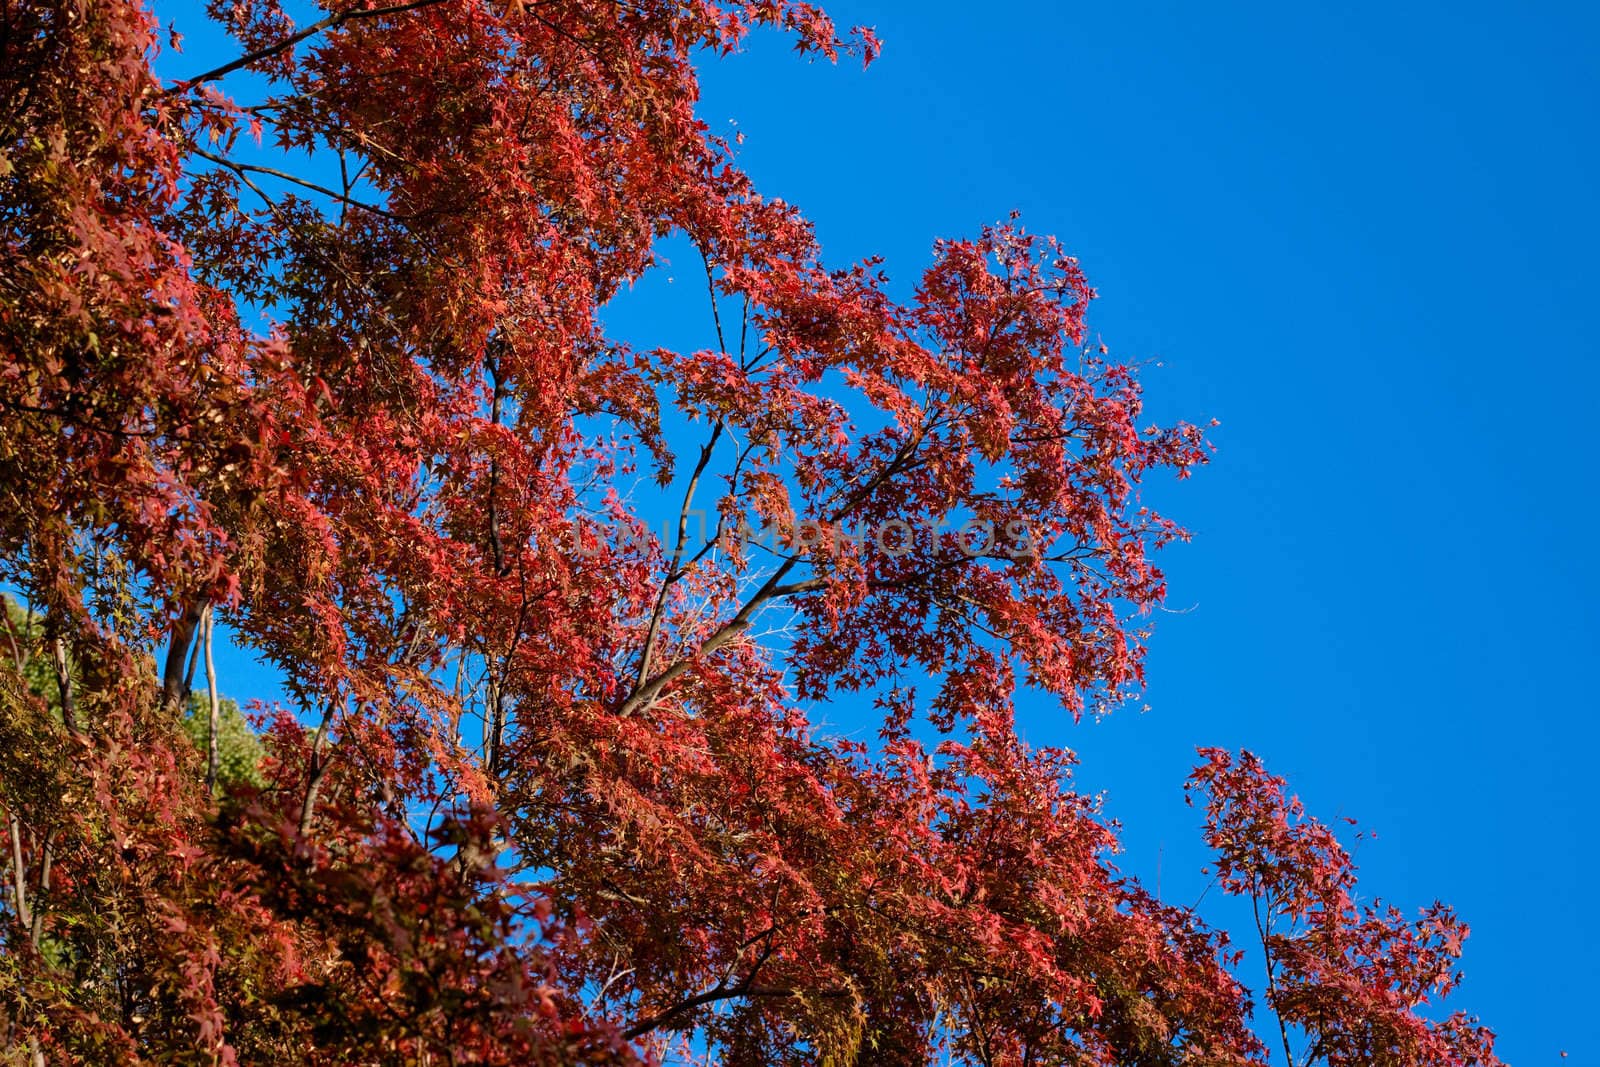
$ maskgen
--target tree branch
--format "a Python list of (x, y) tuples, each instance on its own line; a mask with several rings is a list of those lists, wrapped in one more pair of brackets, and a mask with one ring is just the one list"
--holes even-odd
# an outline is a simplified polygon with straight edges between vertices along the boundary
[(256, 50), (223, 65), (176, 83), (169, 89), (169, 93), (184, 92), (207, 82), (217, 80), (237, 70), (280, 54), (312, 36), (347, 22), (401, 13), (434, 5), (445, 0), (412, 0), (412, 2), (372, 9), (348, 9), (326, 17), (279, 41)]
[(215, 790), (220, 767), (220, 707), (215, 666), (213, 656), (214, 608), (209, 603), (204, 610), (201, 630), (208, 695), (208, 737), (206, 786), (209, 793)]
[[(798, 557), (790, 559), (780, 566), (731, 619), (716, 631), (699, 648), (697, 655), (709, 655), (728, 644), (749, 628), (751, 618), (760, 607), (773, 598), (775, 590), (781, 587), (782, 578), (800, 561)], [(692, 661), (688, 658), (679, 660), (642, 685), (638, 686), (620, 708), (618, 714), (623, 717), (628, 717), (655, 699), (665, 687), (688, 670)]]
[(719, 420), (715, 425), (706, 444), (702, 446), (697, 464), (689, 480), (679, 513), (675, 546), (652, 610), (635, 684), (636, 689), (642, 687), (648, 679), (665, 607), (671, 588), (681, 576), (679, 567), (683, 557), (687, 536), (688, 518), (699, 481), (723, 432), (723, 423)]
[(377, 206), (350, 197), (330, 188), (299, 177), (288, 172), (269, 167), (241, 163), (208, 151), (192, 144), (190, 150), (195, 154), (243, 176), (247, 171), (276, 178), (320, 194), (344, 205), (354, 207), (403, 224), (407, 222), (406, 217)]
[(1264, 923), (1261, 911), (1261, 903), (1259, 894), (1253, 891), (1251, 895), (1253, 914), (1264, 956), (1265, 967), (1268, 984), (1268, 998), (1279, 1027), (1287, 1067), (1295, 1067), (1295, 1059), (1292, 1052), (1286, 1025), (1282, 1016), (1275, 977), (1275, 964), (1269, 942), (1270, 926), (1270, 903), (1268, 921)]
[[(752, 617), (761, 606), (778, 596), (821, 588), (821, 578), (785, 587), (783, 580), (804, 557), (795, 556), (787, 559), (729, 621), (719, 628), (698, 649), (697, 655), (708, 655), (725, 646), (749, 628)], [(922, 424), (901, 446), (890, 460), (845, 500), (825, 521), (835, 524), (866, 499), (878, 487), (900, 470), (926, 437), (932, 425), (931, 421)], [(654, 701), (664, 688), (686, 672), (692, 663), (690, 657), (678, 660), (649, 680), (637, 685), (618, 710), (620, 717), (628, 717)]]
[[(795, 990), (777, 987), (749, 986), (742, 984), (731, 987), (717, 987), (688, 998), (624, 1031), (622, 1035), (626, 1040), (633, 1040), (660, 1027), (674, 1018), (695, 1008), (721, 1000), (744, 997), (789, 998), (799, 995)], [(828, 991), (817, 995), (836, 998), (848, 995), (842, 991)]]
[(185, 605), (182, 613), (173, 625), (163, 673), (162, 692), (163, 707), (170, 713), (180, 710), (187, 695), (184, 670), (186, 658), (192, 642), (195, 638), (202, 611), (201, 603), (197, 598)]
[(331, 699), (313, 738), (307, 787), (303, 800), (297, 829), (302, 836), (308, 833), (312, 822), (321, 784), (331, 760), (323, 758), (329, 725), (336, 707), (336, 701)]
[(74, 685), (71, 673), (71, 666), (64, 639), (57, 632), (52, 643), (52, 665), (57, 685), (62, 712), (63, 721), (69, 731), (77, 733), (80, 727), (78, 719)]
[(13, 904), (19, 923), (31, 930), (33, 924), (33, 917), (29, 905), (25, 886), (26, 880), (26, 868), (22, 848), (22, 829), (20, 821), (15, 814), (8, 813), (8, 826), (11, 848), (10, 864), (12, 868)]

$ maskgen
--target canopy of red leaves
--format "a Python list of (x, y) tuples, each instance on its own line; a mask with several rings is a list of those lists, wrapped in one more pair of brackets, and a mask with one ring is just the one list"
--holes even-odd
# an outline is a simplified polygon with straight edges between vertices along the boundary
[[(1007, 223), (940, 245), (908, 300), (894, 299), (877, 264), (826, 268), (807, 222), (789, 205), (762, 197), (696, 115), (695, 57), (730, 51), (763, 27), (790, 34), (802, 53), (876, 55), (870, 30), (841, 34), (817, 7), (788, 0), (334, 0), (299, 23), (274, 0), (212, 3), (240, 58), (176, 83), (156, 77), (157, 16), (132, 0), (10, 0), (0, 19), (0, 581), (33, 615), (8, 612), (0, 754), (6, 859), (0, 1041), (18, 1063), (605, 1064), (700, 1058), (731, 1064), (1211, 1064), (1259, 1062), (1264, 1055), (1222, 937), (1116, 872), (1108, 823), (1070, 784), (1070, 755), (1021, 742), (1011, 719), (1019, 684), (1051, 692), (1071, 716), (1112, 706), (1141, 683), (1144, 613), (1164, 596), (1151, 552), (1183, 531), (1139, 504), (1138, 483), (1154, 471), (1189, 473), (1210, 451), (1198, 427), (1144, 425), (1135, 374), (1084, 345), (1089, 284), (1058, 244)], [(1487, 1040), (1470, 1022), (1421, 1023), (1413, 1010), (1445, 977), (1464, 929), (1443, 909), (1414, 924), (1353, 908), (1336, 846), (1282, 815), (1281, 795), (1215, 754), (1201, 773), (1227, 889), (1264, 894), (1276, 977), (1270, 1004), (1334, 1063), (1492, 1063)], [(283, 675), (291, 707), (263, 709), (263, 782), (214, 792), (178, 723), (214, 616)], [(673, 234), (703, 257), (708, 339), (702, 351), (640, 350), (606, 333), (600, 309), (650, 269)], [(666, 537), (626, 490), (640, 464), (682, 505)], [(824, 736), (809, 717), (830, 704), (882, 725), (873, 745)], [(238, 72), (255, 72), (258, 97), (230, 96)], [(716, 517), (701, 537), (686, 517), (704, 504)], [(895, 527), (896, 551), (860, 534)]]

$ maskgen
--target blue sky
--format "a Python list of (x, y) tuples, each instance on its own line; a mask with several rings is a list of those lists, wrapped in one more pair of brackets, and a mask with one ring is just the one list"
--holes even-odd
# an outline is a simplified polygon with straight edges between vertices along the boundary
[[(703, 115), (717, 132), (745, 132), (742, 161), (763, 190), (805, 208), (835, 264), (878, 253), (902, 283), (922, 270), (934, 237), (964, 235), (1019, 208), (1029, 228), (1060, 235), (1102, 292), (1091, 322), (1116, 355), (1155, 362), (1144, 376), (1156, 416), (1219, 419), (1216, 463), (1188, 484), (1154, 486), (1151, 496), (1195, 532), (1195, 541), (1165, 554), (1173, 612), (1159, 618), (1150, 663), (1149, 710), (1074, 726), (1044, 701), (1026, 704), (1022, 721), (1031, 740), (1077, 749), (1082, 780), (1125, 825), (1123, 866), (1182, 903), (1204, 884), (1196, 815), (1182, 804), (1181, 783), (1199, 743), (1254, 748), (1323, 816), (1352, 815), (1380, 835), (1359, 850), (1365, 890), (1411, 908), (1442, 897), (1474, 926), (1457, 1003), (1499, 1030), (1503, 1056), (1517, 1065), (1600, 1063), (1587, 977), (1598, 943), (1587, 905), (1596, 876), (1589, 765), (1597, 752), (1596, 700), (1585, 679), (1600, 631), (1591, 410), (1600, 391), (1589, 293), (1598, 285), (1600, 15), (1579, 4), (1058, 4), (856, 0), (827, 5), (840, 22), (875, 24), (887, 47), (871, 70), (797, 61), (781, 39), (758, 37), (744, 54), (707, 68)], [(229, 655), (224, 687), (236, 696), (272, 695), (272, 679)]]
[(1359, 849), (1365, 890), (1410, 908), (1442, 897), (1474, 926), (1457, 1003), (1499, 1030), (1503, 1057), (1519, 1065), (1600, 1062), (1588, 985), (1597, 943), (1593, 922), (1595, 697), (1586, 680), (1600, 631), (1592, 409), (1600, 388), (1593, 320), (1600, 174), (1600, 14), (1579, 4), (980, 4), (855, 0), (827, 5), (839, 21), (875, 24), (887, 47), (871, 70), (795, 62), (773, 37), (706, 71), (705, 119), (746, 133), (741, 159), (765, 191), (803, 206), (836, 262), (878, 252), (905, 281), (924, 265), (934, 236), (965, 234), (1018, 208), (1031, 228), (1061, 235), (1102, 293), (1091, 322), (1116, 354), (1161, 362), (1145, 373), (1152, 410), (1164, 417), (1219, 418), (1217, 461), (1193, 481), (1152, 492), (1196, 537), (1166, 554), (1174, 613), (1159, 618), (1150, 661), (1149, 710), (1075, 726), (1039, 701), (1023, 717), (1030, 739), (1075, 747), (1085, 788), (1108, 791), (1108, 810), (1126, 824), (1124, 865), (1178, 899), (1203, 884), (1195, 814), (1183, 806), (1180, 785), (1197, 743), (1254, 748), (1325, 818), (1350, 814), (1379, 834)]

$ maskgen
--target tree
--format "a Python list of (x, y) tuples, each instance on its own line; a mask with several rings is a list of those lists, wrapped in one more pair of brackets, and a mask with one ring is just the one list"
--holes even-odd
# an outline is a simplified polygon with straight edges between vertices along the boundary
[[(1343, 1065), (1422, 1063), (1494, 1063), (1492, 1034), (1460, 1012), (1438, 1022), (1417, 1013), (1433, 997), (1444, 998), (1460, 980), (1456, 965), (1468, 930), (1450, 908), (1436, 901), (1413, 920), (1379, 901), (1357, 907), (1355, 864), (1334, 833), (1305, 813), (1299, 800), (1286, 792), (1286, 781), (1269, 773), (1256, 755), (1207, 748), (1187, 787), (1206, 801), (1206, 841), (1217, 852), (1216, 881), (1229, 894), (1249, 898), (1266, 974), (1266, 1001), (1276, 1016), (1286, 1062)], [(1298, 1054), (1290, 1037), (1291, 1028), (1301, 1036)]]
[[(1, 674), (0, 780), (8, 861), (0, 1008), (8, 1056), (47, 1063), (631, 1063), (676, 1056), (730, 1063), (1253, 1063), (1265, 1057), (1223, 937), (1110, 866), (1114, 837), (1092, 801), (1071, 789), (1069, 754), (1023, 744), (1011, 721), (1019, 683), (1053, 693), (1069, 715), (1110, 708), (1141, 682), (1144, 613), (1165, 590), (1150, 553), (1184, 532), (1138, 502), (1140, 479), (1205, 463), (1210, 450), (1197, 426), (1143, 427), (1136, 375), (1083, 341), (1090, 286), (1070, 255), (1012, 221), (939, 246), (909, 300), (896, 300), (877, 262), (829, 270), (801, 214), (761, 195), (694, 115), (696, 55), (733, 50), (750, 31), (777, 26), (805, 53), (876, 55), (870, 31), (841, 35), (818, 8), (784, 0), (421, 0), (330, 4), (302, 27), (274, 0), (211, 5), (240, 57), (173, 83), (155, 76), (156, 15), (129, 1), (12, 0), (0, 45), (0, 579), (32, 612)], [(209, 685), (204, 748), (181, 736), (214, 614), (283, 674), (290, 702), (272, 712), (257, 780), (222, 774)], [(606, 334), (599, 309), (654, 265), (660, 240), (675, 233), (700, 250), (706, 286), (707, 348), (640, 350)], [(1318, 951), (1316, 969), (1267, 941), (1295, 988), (1382, 990), (1362, 952)], [(675, 521), (662, 539), (619, 489), (640, 464), (673, 494)], [(1386, 1050), (1395, 1064), (1494, 1063), (1486, 1039)], [(873, 746), (819, 734), (807, 710), (832, 703), (882, 723)], [(1329, 1024), (1274, 985), (1267, 1001), (1341, 1063)], [(228, 94), (244, 70), (268, 87), (251, 99)], [(699, 537), (690, 518), (709, 498), (717, 521)]]

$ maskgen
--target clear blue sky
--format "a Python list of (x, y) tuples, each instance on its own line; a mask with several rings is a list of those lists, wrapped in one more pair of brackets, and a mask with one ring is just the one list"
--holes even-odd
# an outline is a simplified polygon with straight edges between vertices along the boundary
[[(1126, 824), (1124, 865), (1182, 903), (1202, 885), (1196, 815), (1183, 806), (1180, 787), (1196, 744), (1252, 747), (1292, 780), (1314, 813), (1355, 816), (1380, 834), (1360, 851), (1366, 889), (1410, 908), (1442, 897), (1473, 924), (1458, 1003), (1499, 1030), (1503, 1057), (1520, 1066), (1600, 1063), (1590, 976), (1593, 955), (1595, 697), (1586, 677), (1600, 631), (1591, 411), (1600, 388), (1593, 315), (1599, 242), (1600, 15), (1581, 4), (1083, 4), (852, 0), (827, 5), (842, 23), (875, 23), (887, 46), (872, 70), (802, 63), (772, 36), (707, 71), (704, 116), (715, 130), (747, 134), (741, 157), (764, 191), (804, 207), (835, 264), (877, 252), (902, 282), (920, 272), (934, 236), (969, 234), (1017, 207), (1031, 228), (1061, 235), (1102, 293), (1092, 323), (1117, 355), (1162, 362), (1145, 375), (1159, 417), (1220, 418), (1218, 460), (1195, 480), (1154, 494), (1197, 538), (1165, 555), (1175, 613), (1160, 618), (1150, 661), (1150, 710), (1074, 727), (1041, 702), (1024, 710), (1030, 740), (1070, 745), (1084, 757), (1080, 779)], [(273, 680), (230, 655), (224, 686), (241, 697), (272, 694)]]
[(1150, 710), (1074, 727), (1040, 702), (1024, 718), (1031, 740), (1069, 744), (1083, 756), (1082, 779), (1126, 825), (1124, 866), (1181, 900), (1203, 859), (1179, 786), (1197, 743), (1252, 747), (1292, 781), (1314, 812), (1353, 815), (1380, 835), (1359, 850), (1365, 889), (1410, 908), (1442, 897), (1473, 925), (1458, 1003), (1498, 1029), (1504, 1058), (1519, 1065), (1600, 1063), (1593, 999), (1597, 701), (1589, 681), (1600, 624), (1593, 408), (1600, 393), (1595, 317), (1600, 239), (1600, 8), (1577, 4), (960, 3), (853, 0), (827, 5), (840, 21), (875, 24), (887, 47), (871, 70), (796, 63), (773, 38), (708, 71), (704, 115), (715, 129), (737, 119), (744, 163), (764, 190), (803, 206), (836, 261), (879, 252), (901, 280), (922, 268), (933, 236), (965, 234), (1017, 207), (1030, 227), (1062, 236), (1103, 294), (1091, 321), (1116, 354), (1162, 361), (1145, 378), (1157, 414), (1219, 418), (1217, 462), (1193, 481), (1156, 494), (1197, 536), (1165, 556), (1176, 613), (1160, 618), (1150, 661)]

